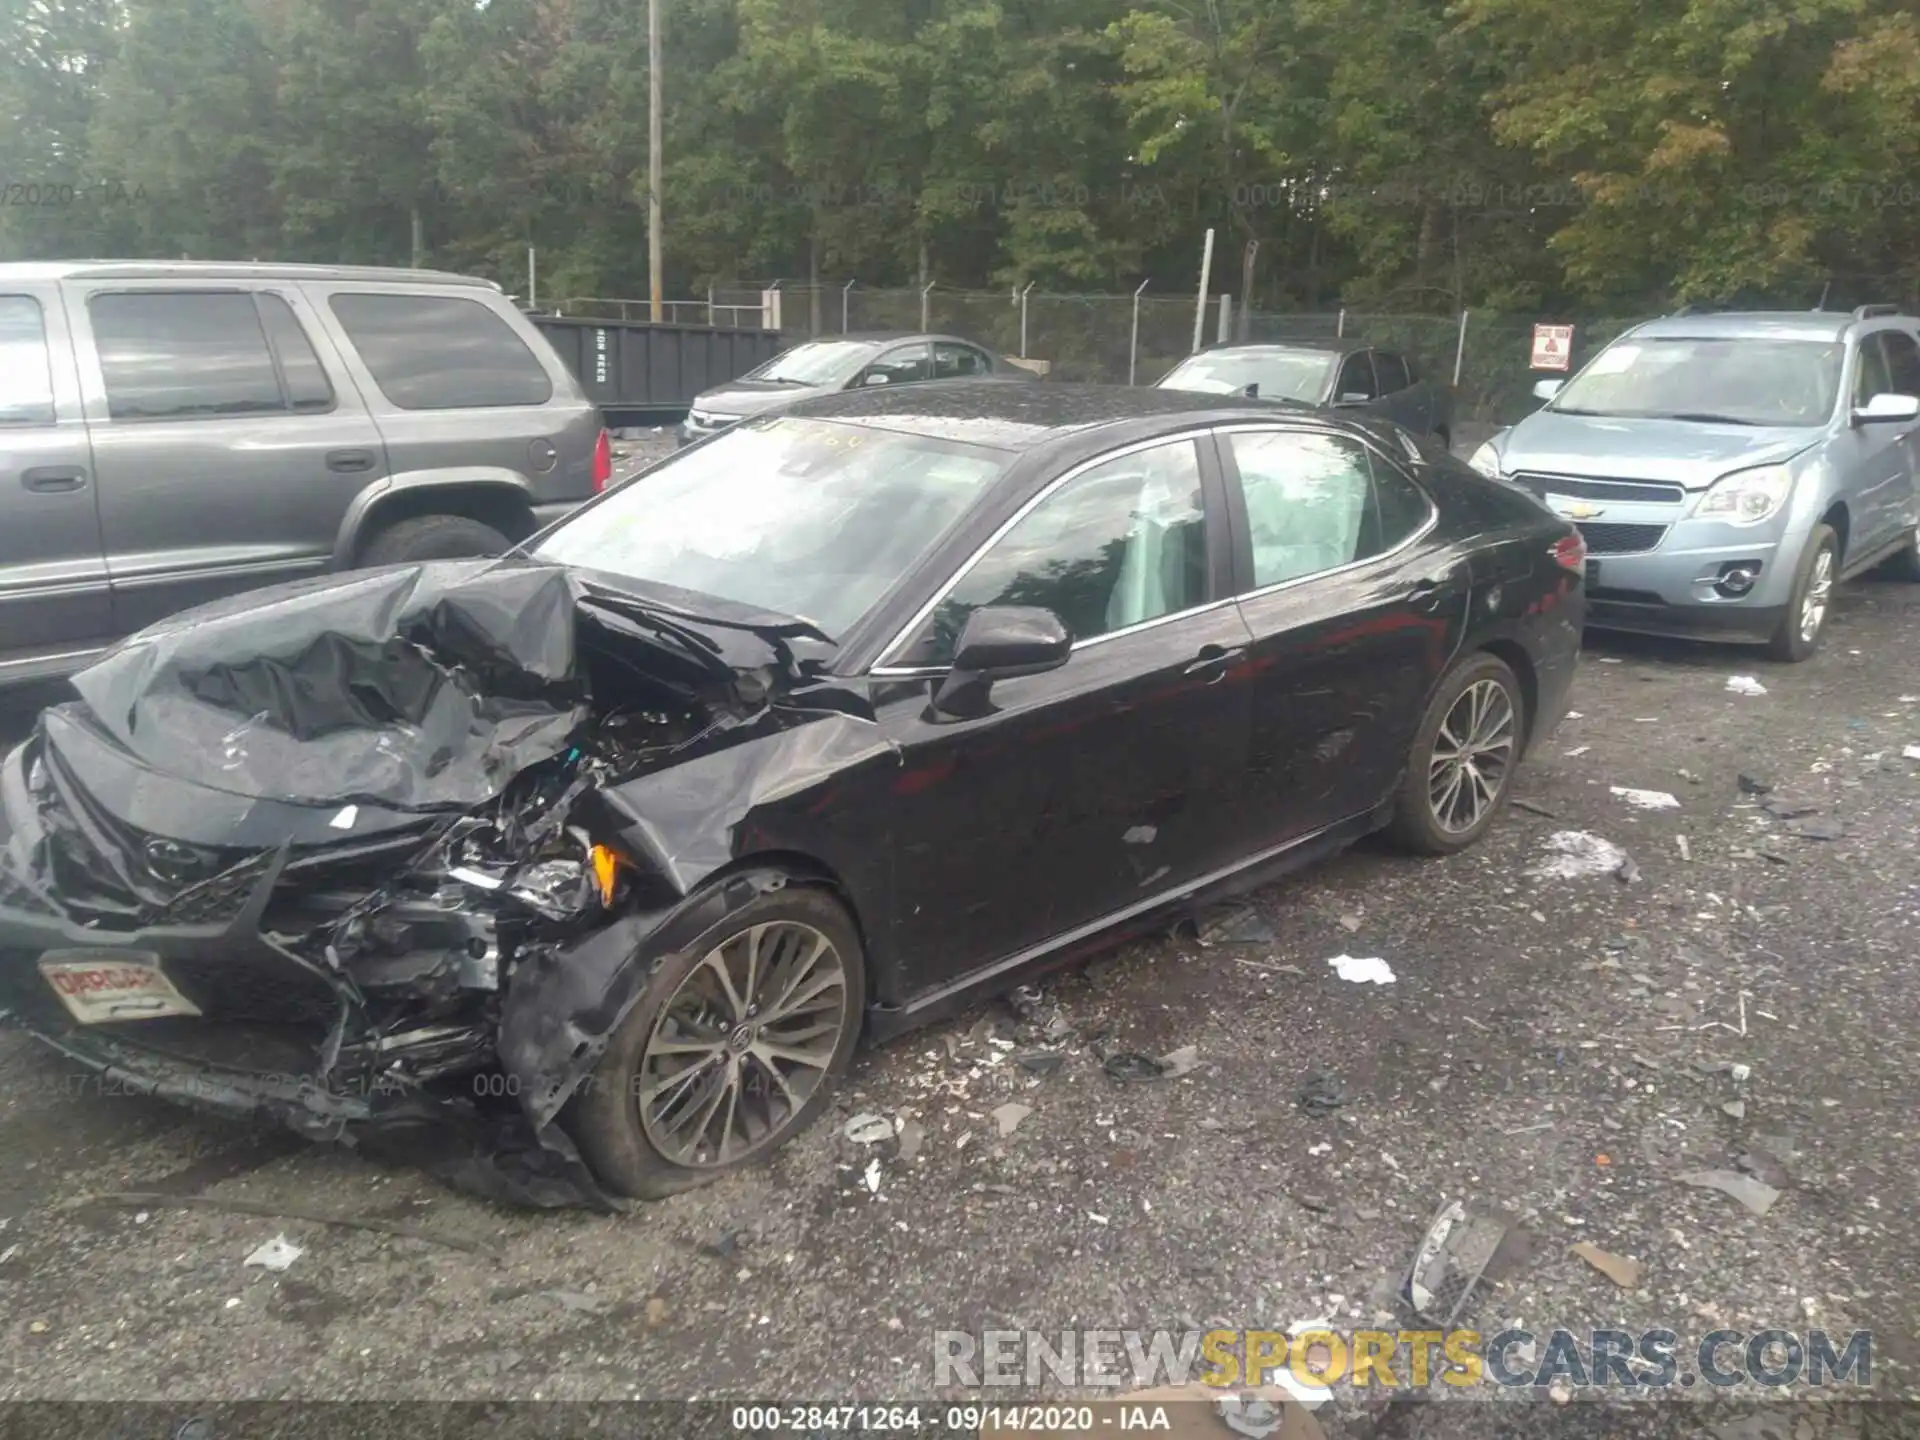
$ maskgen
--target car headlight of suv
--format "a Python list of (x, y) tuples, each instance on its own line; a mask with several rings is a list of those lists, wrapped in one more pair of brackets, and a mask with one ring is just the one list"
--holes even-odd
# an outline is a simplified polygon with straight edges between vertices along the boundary
[(1478, 446), (1471, 455), (1467, 463), (1475, 470), (1488, 478), (1501, 479), (1500, 456), (1492, 441), (1487, 441)]
[(1769, 519), (1779, 511), (1791, 493), (1793, 477), (1787, 466), (1771, 465), (1737, 472), (1721, 477), (1701, 496), (1692, 513), (1695, 518), (1716, 519), (1738, 526), (1754, 525)]

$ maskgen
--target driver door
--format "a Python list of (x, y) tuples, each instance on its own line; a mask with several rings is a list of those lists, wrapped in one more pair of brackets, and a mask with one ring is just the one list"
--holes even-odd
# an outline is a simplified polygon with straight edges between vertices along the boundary
[[(895, 946), (936, 989), (1151, 900), (1236, 859), (1242, 847), (1230, 827), (1249, 740), (1249, 630), (1230, 600), (1230, 553), (1213, 454), (1190, 437), (1132, 447), (1058, 478), (960, 571), (875, 671), (880, 722), (902, 757), (884, 803), (895, 840)], [(1076, 638), (1070, 660), (1056, 671), (995, 682), (988, 715), (962, 721), (935, 712), (928, 703), (968, 614), (990, 604), (1042, 606), (1060, 615)]]

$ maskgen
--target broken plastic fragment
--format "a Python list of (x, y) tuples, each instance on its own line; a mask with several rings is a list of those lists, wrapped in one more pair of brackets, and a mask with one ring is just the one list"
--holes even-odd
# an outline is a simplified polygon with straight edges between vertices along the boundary
[(1382, 985), (1394, 983), (1396, 977), (1390, 966), (1380, 957), (1368, 957), (1362, 958), (1344, 954), (1329, 958), (1327, 962), (1341, 979), (1353, 983), (1372, 983)]
[(1767, 693), (1766, 687), (1753, 676), (1741, 675), (1728, 676), (1725, 688), (1730, 692), (1748, 696), (1761, 696)]
[(885, 1116), (870, 1112), (857, 1115), (849, 1121), (844, 1131), (846, 1138), (854, 1143), (864, 1145), (877, 1144), (894, 1137), (896, 1133), (894, 1122)]
[(341, 830), (351, 830), (356, 823), (358, 814), (356, 805), (347, 805), (338, 812), (329, 823), (330, 828)]
[(881, 1187), (882, 1171), (880, 1161), (876, 1158), (869, 1163), (865, 1170), (863, 1177), (865, 1183), (870, 1192), (877, 1195)]
[(1630, 1290), (1638, 1288), (1642, 1271), (1641, 1262), (1635, 1259), (1619, 1256), (1604, 1250), (1590, 1242), (1582, 1242), (1571, 1246), (1571, 1252), (1599, 1271), (1621, 1289)]
[(1680, 801), (1670, 793), (1614, 786), (1609, 788), (1613, 795), (1622, 799), (1635, 808), (1658, 810), (1680, 808)]
[(1678, 1177), (1680, 1183), (1695, 1187), (1716, 1189), (1734, 1198), (1756, 1216), (1765, 1216), (1780, 1196), (1779, 1190), (1753, 1177), (1726, 1170), (1708, 1170), (1684, 1174)]
[(245, 1259), (243, 1265), (261, 1267), (273, 1272), (285, 1272), (304, 1254), (303, 1248), (293, 1244), (283, 1233), (257, 1247)]

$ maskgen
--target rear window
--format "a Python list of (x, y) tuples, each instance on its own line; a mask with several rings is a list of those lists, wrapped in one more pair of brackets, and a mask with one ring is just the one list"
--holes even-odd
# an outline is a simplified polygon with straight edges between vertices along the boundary
[(132, 292), (96, 294), (90, 301), (89, 312), (107, 393), (109, 415), (115, 419), (195, 418), (282, 412), (288, 408), (253, 295), (245, 292)]
[(480, 302), (458, 297), (345, 293), (332, 295), (330, 305), (386, 399), (399, 409), (423, 411), (545, 404), (554, 395), (551, 378), (532, 351), (499, 315)]
[(52, 424), (55, 418), (51, 379), (51, 364), (41, 307), (32, 297), (0, 295), (0, 424)]

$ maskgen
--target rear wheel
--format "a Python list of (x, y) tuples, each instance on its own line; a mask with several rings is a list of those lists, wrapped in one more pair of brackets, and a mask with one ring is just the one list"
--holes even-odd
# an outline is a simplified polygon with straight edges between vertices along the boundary
[(1525, 700), (1513, 671), (1496, 656), (1480, 652), (1460, 664), (1443, 680), (1417, 732), (1387, 835), (1397, 844), (1417, 854), (1445, 855), (1467, 848), (1483, 836), (1504, 804), (1525, 738)]
[(1804, 546), (1788, 605), (1768, 643), (1768, 653), (1775, 659), (1790, 662), (1803, 662), (1816, 652), (1831, 610), (1839, 562), (1839, 543), (1834, 529), (1823, 523), (1814, 527)]
[(377, 534), (365, 547), (360, 564), (366, 567), (449, 559), (489, 558), (503, 554), (513, 545), (509, 538), (492, 527), (460, 515), (428, 515), (400, 521)]
[(845, 910), (822, 889), (792, 885), (761, 894), (661, 966), (612, 1039), (570, 1114), (569, 1127), (598, 1177), (618, 1193), (644, 1199), (665, 1198), (766, 1158), (819, 1116), (851, 1062), (865, 1007), (865, 961), (855, 928)]

